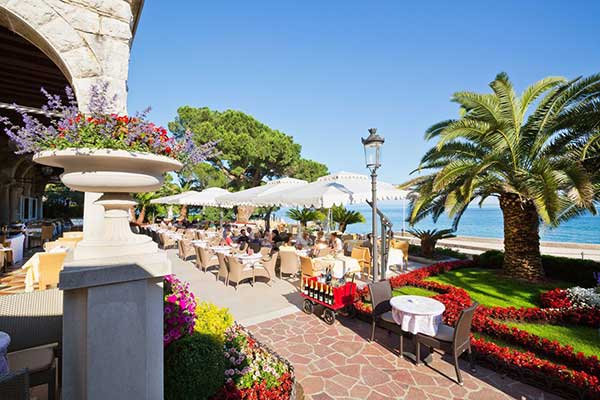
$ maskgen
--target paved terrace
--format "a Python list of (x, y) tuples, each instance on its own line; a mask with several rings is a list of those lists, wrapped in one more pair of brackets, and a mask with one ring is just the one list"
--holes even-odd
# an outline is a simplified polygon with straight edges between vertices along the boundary
[[(211, 272), (204, 273), (196, 269), (191, 261), (183, 262), (176, 255), (175, 251), (169, 250), (174, 273), (191, 284), (192, 289), (199, 299), (209, 301), (223, 307), (228, 307), (237, 321), (249, 327), (256, 337), (292, 362), (307, 399), (405, 399), (409, 400), (476, 399), (486, 400), (505, 399), (551, 400), (560, 398), (478, 366), (476, 374), (472, 375), (465, 362), (462, 367), (464, 383), (462, 387), (454, 383), (454, 370), (451, 364), (435, 356), (432, 367), (424, 366), (417, 367), (409, 361), (399, 358), (393, 350), (399, 339), (378, 329), (375, 342), (368, 342), (370, 325), (357, 319), (350, 320), (341, 318), (331, 327), (314, 315), (306, 315), (300, 311), (301, 298), (297, 292), (293, 281), (275, 279), (271, 287), (260, 281), (253, 288), (248, 284), (242, 284), (237, 291), (217, 281)], [(423, 265), (411, 262), (410, 269), (418, 268)]]

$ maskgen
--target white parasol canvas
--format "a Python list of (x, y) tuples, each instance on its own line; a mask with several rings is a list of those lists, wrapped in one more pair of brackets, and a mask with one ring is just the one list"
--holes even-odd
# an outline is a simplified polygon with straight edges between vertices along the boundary
[(226, 189), (212, 187), (196, 193), (190, 196), (187, 196), (179, 200), (179, 204), (183, 205), (202, 206), (208, 206), (224, 208), (231, 208), (231, 205), (224, 204), (218, 201), (217, 202), (217, 198), (229, 193)]
[(179, 201), (184, 198), (195, 194), (199, 194), (201, 192), (193, 191), (186, 191), (188, 192), (184, 192), (174, 195), (157, 198), (150, 201), (151, 204), (167, 204), (174, 205), (183, 204), (179, 202)]
[[(323, 177), (314, 182), (288, 190), (262, 196), (261, 201), (278, 206), (301, 207), (330, 208), (334, 205), (342, 205), (364, 203), (371, 200), (371, 178), (367, 175), (344, 172), (340, 172)], [(409, 192), (398, 189), (391, 184), (383, 182), (377, 182), (377, 200), (405, 200)]]
[(231, 206), (268, 206), (277, 205), (262, 200), (267, 196), (295, 189), (306, 185), (309, 183), (301, 179), (288, 178), (283, 178), (271, 181), (270, 181), (263, 185), (237, 192), (227, 194), (216, 199), (221, 203)]

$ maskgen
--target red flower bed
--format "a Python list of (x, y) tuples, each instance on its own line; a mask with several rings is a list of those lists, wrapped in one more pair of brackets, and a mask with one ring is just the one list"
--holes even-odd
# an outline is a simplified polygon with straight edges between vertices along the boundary
[(545, 292), (540, 295), (540, 302), (542, 307), (547, 308), (568, 308), (572, 306), (572, 304), (567, 295), (567, 291), (563, 289), (559, 288)]
[(265, 399), (282, 400), (288, 400), (292, 391), (293, 380), (290, 374), (284, 374), (279, 379), (280, 384), (272, 389), (267, 388), (265, 382), (255, 383), (251, 388), (243, 389), (238, 389), (232, 382), (223, 387), (212, 399), (215, 400), (261, 400)]
[[(542, 386), (550, 379), (561, 382), (568, 387), (582, 393), (586, 393), (593, 398), (600, 398), (600, 362), (597, 356), (586, 356), (581, 353), (574, 353), (573, 348), (506, 325), (496, 320), (508, 320), (538, 322), (568, 325), (582, 325), (600, 328), (600, 309), (573, 308), (562, 289), (556, 289), (543, 294), (541, 300), (546, 308), (478, 307), (473, 320), (473, 330), (489, 335), (530, 350), (533, 352), (521, 352), (497, 345), (484, 339), (472, 339), (473, 348), (486, 359), (496, 365), (500, 364), (510, 369), (519, 370), (521, 374), (526, 373), (533, 374)], [(470, 261), (455, 261), (435, 264), (425, 268), (391, 278), (390, 283), (393, 288), (404, 286), (414, 286), (440, 293), (433, 297), (443, 303), (446, 308), (443, 317), (444, 322), (450, 325), (455, 324), (462, 309), (472, 304), (469, 294), (462, 288), (427, 281), (423, 279), (458, 268), (470, 266)], [(370, 314), (372, 310), (370, 304), (365, 303), (368, 293), (368, 286), (358, 291), (355, 306), (359, 312)], [(559, 363), (538, 358), (536, 354), (542, 355)]]

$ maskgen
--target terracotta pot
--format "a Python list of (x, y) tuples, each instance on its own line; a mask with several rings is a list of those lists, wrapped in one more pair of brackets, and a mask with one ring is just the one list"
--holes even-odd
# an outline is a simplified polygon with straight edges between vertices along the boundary
[(104, 235), (101, 239), (91, 240), (84, 239), (75, 250), (74, 259), (82, 259), (152, 253), (157, 251), (157, 245), (147, 236), (134, 234), (129, 227), (128, 216), (128, 209), (136, 204), (129, 193), (153, 191), (159, 189), (163, 182), (165, 173), (182, 167), (181, 163), (171, 158), (147, 153), (130, 152), (125, 150), (95, 149), (82, 148), (61, 150), (43, 151), (35, 154), (32, 160), (41, 164), (65, 169), (60, 179), (66, 186), (76, 191), (104, 193), (95, 203), (104, 207), (105, 211)]

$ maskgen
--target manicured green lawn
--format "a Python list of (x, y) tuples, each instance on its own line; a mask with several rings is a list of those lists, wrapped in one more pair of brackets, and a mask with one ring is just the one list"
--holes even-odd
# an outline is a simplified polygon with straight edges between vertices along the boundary
[(559, 287), (570, 287), (567, 283), (555, 282), (540, 284), (532, 284), (507, 278), (501, 275), (500, 271), (476, 268), (467, 268), (450, 271), (435, 277), (428, 278), (427, 280), (437, 282), (443, 284), (448, 284), (463, 288), (468, 291), (472, 299), (483, 305), (506, 307), (512, 306), (517, 307), (534, 307), (538, 306), (539, 296), (542, 292)]
[(392, 296), (404, 295), (415, 295), (429, 297), (435, 296), (437, 293), (429, 290), (410, 286), (405, 286), (394, 289), (392, 293)]
[(517, 328), (550, 340), (555, 340), (564, 345), (569, 345), (573, 347), (575, 352), (582, 352), (588, 356), (600, 354), (600, 334), (598, 329), (582, 326), (562, 326), (545, 324), (525, 323), (521, 323), (505, 321), (500, 321), (509, 326)]

